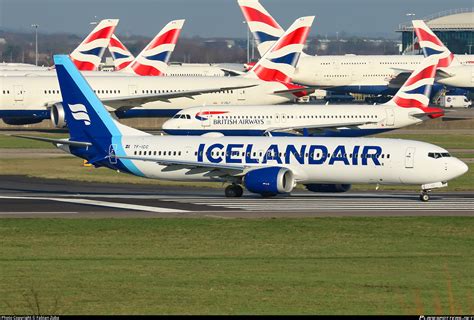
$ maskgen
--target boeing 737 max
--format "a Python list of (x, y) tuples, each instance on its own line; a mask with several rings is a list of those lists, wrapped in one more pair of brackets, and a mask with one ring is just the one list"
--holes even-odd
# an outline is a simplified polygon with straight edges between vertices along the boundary
[(450, 156), (446, 150), (431, 144), (416, 141), (369, 138), (254, 137), (194, 137), (154, 136), (119, 123), (112, 118), (87, 82), (67, 56), (54, 56), (70, 135), (69, 139), (32, 138), (54, 143), (58, 147), (81, 158), (98, 167), (104, 167), (148, 178), (187, 181), (218, 181), (230, 183), (226, 190), (226, 197), (237, 197), (243, 194), (242, 184), (248, 191), (266, 196), (290, 193), (297, 184), (303, 184), (310, 190), (319, 190), (320, 184), (347, 185), (356, 183), (422, 185), (421, 199), (428, 202), (427, 190), (445, 186), (447, 181), (464, 174), (468, 168), (462, 161)]

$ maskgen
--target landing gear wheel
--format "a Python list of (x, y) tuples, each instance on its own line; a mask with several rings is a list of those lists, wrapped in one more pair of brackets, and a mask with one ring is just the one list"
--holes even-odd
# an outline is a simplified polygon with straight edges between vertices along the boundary
[(243, 195), (243, 189), (241, 186), (237, 185), (230, 185), (225, 188), (225, 196), (229, 198), (240, 197)]
[(430, 195), (429, 197), (428, 193), (424, 192), (420, 194), (420, 200), (424, 202), (428, 202), (430, 199)]

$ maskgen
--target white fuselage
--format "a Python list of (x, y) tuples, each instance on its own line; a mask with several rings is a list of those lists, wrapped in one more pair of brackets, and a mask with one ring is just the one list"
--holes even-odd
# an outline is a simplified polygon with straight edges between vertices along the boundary
[[(326, 87), (353, 87), (348, 90), (352, 92), (369, 93), (376, 93), (388, 85), (390, 80), (397, 76), (401, 72), (411, 72), (419, 65), (424, 58), (424, 55), (377, 55), (371, 56), (365, 55), (325, 56), (315, 56), (305, 55), (300, 58), (293, 80), (293, 81), (299, 84)], [(463, 64), (467, 63), (474, 60), (474, 55), (456, 55), (456, 58)]]
[[(172, 161), (181, 161), (215, 165), (224, 164), (253, 168), (280, 167), (291, 169), (297, 183), (305, 184), (312, 183), (333, 183), (422, 184), (445, 182), (467, 172), (467, 166), (459, 160), (449, 156), (447, 151), (437, 146), (422, 142), (408, 140), (367, 138), (283, 137), (184, 137), (162, 136), (124, 136), (120, 138), (121, 147), (114, 152), (117, 157), (135, 157), (161, 159)], [(210, 175), (208, 170), (195, 170), (185, 166), (165, 166), (153, 161), (127, 160), (129, 172), (148, 178), (187, 181), (221, 181), (218, 176)], [(434, 153), (446, 156), (435, 157)]]
[[(316, 128), (316, 135), (361, 136), (404, 127), (422, 122), (422, 120), (412, 115), (424, 112), (417, 108), (405, 108), (389, 105), (279, 105), (277, 106), (258, 106), (198, 107), (190, 108), (181, 111), (163, 124), (163, 130), (170, 134), (193, 135), (211, 132), (219, 132), (225, 135), (260, 135), (269, 131), (278, 132), (278, 128), (289, 129)], [(353, 126), (355, 122), (363, 122), (367, 124)], [(324, 127), (328, 128), (327, 132)]]
[[(167, 101), (159, 100), (142, 104), (139, 108), (135, 108), (116, 114), (120, 117), (171, 116), (182, 109), (194, 106), (205, 105), (251, 105), (260, 104), (265, 105), (278, 104), (290, 101), (295, 97), (291, 94), (274, 94), (275, 91), (288, 89), (283, 85), (276, 82), (265, 82), (258, 79), (253, 79), (245, 77), (158, 77), (126, 76), (113, 75), (109, 73), (104, 76), (85, 72), (85, 77), (100, 99), (138, 95), (148, 95), (164, 93), (169, 93), (192, 90), (202, 90), (229, 87), (238, 87), (253, 86), (243, 89), (225, 90), (214, 93), (196, 95), (192, 97), (174, 98)], [(56, 76), (51, 75), (35, 76), (8, 76), (0, 77), (1, 86), (0, 95), (0, 118), (13, 113), (8, 111), (18, 111), (24, 114), (47, 111), (50, 106), (62, 101)]]
[(446, 72), (452, 76), (444, 78), (443, 77), (435, 79), (438, 83), (453, 87), (469, 89), (474, 89), (474, 65), (459, 65), (457, 66), (452, 66), (445, 68), (440, 69)]

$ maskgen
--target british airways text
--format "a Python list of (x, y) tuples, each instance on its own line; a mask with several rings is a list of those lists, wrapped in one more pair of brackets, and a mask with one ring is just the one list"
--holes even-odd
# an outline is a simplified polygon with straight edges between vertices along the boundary
[(356, 146), (349, 148), (343, 145), (338, 146), (332, 150), (323, 145), (302, 145), (298, 147), (293, 145), (287, 145), (283, 148), (275, 144), (270, 145), (265, 151), (261, 149), (257, 151), (253, 144), (231, 144), (225, 145), (218, 143), (207, 146), (200, 143), (197, 154), (197, 162), (209, 161), (210, 163), (245, 164), (290, 164), (294, 163), (314, 165), (320, 165), (324, 164), (333, 165), (336, 163), (340, 163), (344, 165), (361, 165), (366, 166), (370, 162), (377, 166), (381, 165), (379, 158), (382, 153), (382, 148), (379, 146)]

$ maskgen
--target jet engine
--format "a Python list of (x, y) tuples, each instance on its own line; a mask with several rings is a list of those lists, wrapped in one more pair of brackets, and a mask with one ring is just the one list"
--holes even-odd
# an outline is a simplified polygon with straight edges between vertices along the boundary
[(333, 193), (340, 193), (349, 191), (351, 189), (351, 185), (349, 184), (307, 184), (305, 186), (307, 190), (312, 192)]
[(60, 128), (62, 128), (66, 126), (65, 112), (62, 103), (55, 103), (51, 108), (51, 110), (50, 114), (51, 120), (55, 127)]
[(286, 168), (278, 167), (270, 167), (266, 168), (256, 169), (247, 173), (244, 178), (244, 185), (248, 191), (266, 196), (273, 196), (279, 194), (290, 193), (293, 189), (295, 185), (295, 180), (292, 171)]

